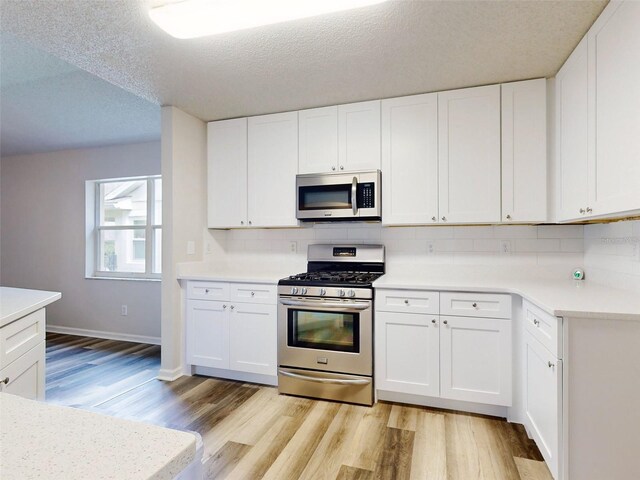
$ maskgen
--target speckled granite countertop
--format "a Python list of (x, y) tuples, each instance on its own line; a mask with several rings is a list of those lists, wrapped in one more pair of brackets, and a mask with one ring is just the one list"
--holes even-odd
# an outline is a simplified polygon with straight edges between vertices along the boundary
[(120, 480), (163, 479), (172, 479), (192, 462), (196, 454), (196, 438), (194, 434), (116, 418), (72, 408), (46, 404), (0, 392), (0, 477), (5, 480), (53, 479), (76, 480), (90, 480), (116, 479)]

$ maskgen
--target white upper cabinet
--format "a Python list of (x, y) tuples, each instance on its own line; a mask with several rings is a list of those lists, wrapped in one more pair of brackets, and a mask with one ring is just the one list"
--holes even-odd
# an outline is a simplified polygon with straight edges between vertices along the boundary
[(441, 222), (454, 223), (490, 223), (499, 222), (501, 218), (501, 162), (500, 85), (486, 86), (438, 93), (439, 149), (439, 209)]
[(303, 174), (330, 171), (335, 171), (338, 167), (338, 106), (332, 106), (321, 108), (299, 111), (299, 173)]
[(640, 1), (610, 2), (588, 33), (589, 99), (589, 146), (588, 150), (589, 184), (589, 206), (593, 211), (592, 215), (603, 215), (640, 209)]
[(245, 227), (247, 219), (247, 118), (240, 118), (231, 120), (212, 122), (207, 125), (208, 131), (208, 228), (214, 228)]
[(387, 225), (438, 223), (438, 95), (434, 93), (382, 100), (382, 133), (383, 209), (382, 222)]
[(248, 118), (248, 225), (255, 227), (276, 227), (297, 226), (295, 203), (296, 196), (295, 179), (298, 169), (298, 111)]
[(511, 83), (501, 85), (502, 103), (502, 222), (545, 222), (547, 218), (547, 159), (546, 82), (545, 78)]
[(380, 148), (380, 101), (376, 100), (338, 106), (338, 170), (348, 171), (371, 170), (380, 169), (381, 152)]
[(558, 207), (558, 220), (572, 220), (585, 216), (588, 201), (587, 156), (587, 132), (588, 74), (587, 41), (586, 36), (579, 44), (556, 75), (556, 160), (558, 162), (560, 195)]

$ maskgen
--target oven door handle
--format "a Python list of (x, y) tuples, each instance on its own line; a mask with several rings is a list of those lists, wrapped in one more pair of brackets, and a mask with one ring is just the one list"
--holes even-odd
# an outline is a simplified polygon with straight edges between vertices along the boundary
[(312, 382), (325, 384), (346, 385), (366, 385), (371, 383), (371, 379), (337, 379), (327, 378), (313, 377), (290, 372), (278, 370), (279, 374), (283, 376)]
[(370, 303), (345, 303), (333, 304), (321, 302), (309, 302), (294, 300), (284, 299), (280, 299), (280, 304), (287, 306), (298, 306), (311, 307), (320, 309), (324, 309), (336, 311), (357, 310), (365, 310), (370, 308)]

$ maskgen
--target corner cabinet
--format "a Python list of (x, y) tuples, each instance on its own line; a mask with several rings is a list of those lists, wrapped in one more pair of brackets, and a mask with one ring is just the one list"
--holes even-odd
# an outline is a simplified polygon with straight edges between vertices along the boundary
[(501, 221), (501, 152), (500, 109), (500, 85), (493, 85), (438, 93), (439, 151), (439, 210), (441, 223), (494, 223)]
[[(186, 362), (199, 373), (227, 378), (273, 384), (277, 381), (276, 373), (277, 357), (276, 347), (277, 341), (277, 300), (276, 285), (196, 281), (187, 281), (186, 293)], [(214, 370), (197, 370), (201, 367)]]
[(35, 400), (45, 400), (45, 309), (41, 308), (0, 328), (0, 392), (12, 394)]
[(547, 96), (545, 79), (537, 79), (527, 81), (501, 84), (502, 134), (502, 221), (509, 223), (541, 223), (547, 221)]
[(299, 111), (299, 173), (327, 173), (345, 171), (375, 170), (380, 168), (380, 100), (349, 104)]
[(398, 290), (376, 289), (376, 389), (385, 392), (415, 395), (433, 399), (459, 400), (479, 404), (502, 406), (510, 406), (512, 402), (511, 358), (511, 296), (502, 294), (474, 294), (412, 290)]
[(298, 226), (295, 215), (295, 178), (298, 166), (298, 125), (297, 112), (286, 113), (208, 123), (208, 228), (278, 227)]

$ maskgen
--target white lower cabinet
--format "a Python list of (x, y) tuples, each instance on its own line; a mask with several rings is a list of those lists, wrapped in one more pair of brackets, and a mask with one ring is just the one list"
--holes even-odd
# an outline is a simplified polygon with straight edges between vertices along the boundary
[[(230, 284), (223, 282), (188, 282), (187, 292), (199, 292), (201, 283), (206, 284), (210, 291), (226, 291), (230, 297), (237, 297), (233, 292), (249, 292), (246, 301), (238, 302), (229, 298), (222, 300), (200, 300), (201, 296), (194, 298), (187, 298), (186, 333), (186, 356), (187, 364), (197, 367), (205, 367), (228, 370), (232, 378), (234, 371), (276, 377), (277, 354), (276, 349), (277, 337), (277, 296), (274, 289), (252, 284)], [(273, 291), (273, 295), (267, 296), (260, 292)]]
[(379, 389), (429, 396), (438, 396), (440, 375), (438, 316), (409, 313), (380, 312), (376, 313), (378, 331), (376, 335), (376, 382)]
[(543, 456), (554, 478), (559, 478), (559, 456), (561, 443), (560, 438), (562, 421), (561, 417), (562, 407), (562, 360), (558, 359), (527, 331), (525, 342), (525, 392), (524, 401), (525, 419), (529, 433), (535, 441)]
[(11, 394), (34, 400), (45, 400), (45, 342), (43, 341), (37, 345), (1, 370), (0, 371), (0, 392)]
[(511, 386), (511, 320), (474, 317), (441, 316), (440, 343), (441, 375), (440, 396), (444, 398), (496, 405), (510, 406), (512, 397)]
[[(499, 312), (504, 318), (441, 315), (443, 302), (453, 296), (467, 295), (447, 292), (427, 292), (395, 290), (376, 290), (376, 323), (375, 374), (376, 388), (383, 391), (510, 407), (512, 400), (512, 371), (511, 328), (510, 309), (504, 308)], [(480, 305), (511, 297), (507, 295), (473, 294), (473, 305)], [(435, 302), (422, 303), (424, 311), (415, 312), (416, 298), (423, 300), (435, 298)], [(388, 299), (398, 299), (394, 303)]]

